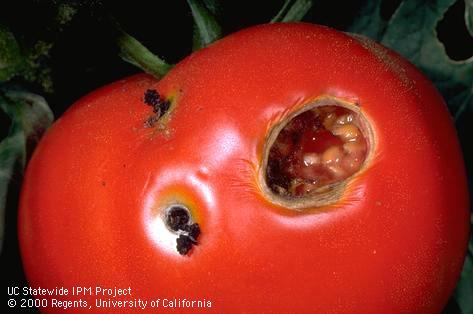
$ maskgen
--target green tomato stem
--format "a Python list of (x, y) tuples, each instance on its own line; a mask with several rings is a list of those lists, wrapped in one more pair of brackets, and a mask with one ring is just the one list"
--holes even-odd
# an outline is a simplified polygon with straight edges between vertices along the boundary
[(126, 61), (140, 68), (144, 71), (154, 76), (159, 79), (165, 75), (172, 67), (172, 66), (154, 54), (136, 39), (125, 32), (121, 30), (117, 40), (117, 44), (120, 50), (120, 56)]

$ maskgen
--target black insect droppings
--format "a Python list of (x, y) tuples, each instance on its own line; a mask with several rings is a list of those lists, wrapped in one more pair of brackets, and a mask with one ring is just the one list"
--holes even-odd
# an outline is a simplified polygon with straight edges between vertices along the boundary
[(196, 223), (193, 224), (185, 226), (183, 230), (187, 231), (188, 233), (189, 238), (195, 243), (193, 244), (197, 244), (197, 239), (201, 232), (200, 230), (200, 226)]
[(155, 120), (151, 122), (151, 119), (148, 119), (147, 122), (154, 123), (161, 117), (169, 110), (171, 104), (170, 101), (162, 97), (161, 96), (155, 89), (147, 89), (144, 94), (144, 103), (152, 107), (155, 114)]
[(176, 241), (176, 248), (179, 254), (185, 255), (191, 250), (192, 246), (198, 244), (197, 240), (201, 232), (200, 226), (196, 223), (192, 223), (190, 212), (187, 208), (181, 205), (174, 205), (168, 209), (165, 218), (165, 223), (168, 228), (173, 232), (179, 235)]
[(156, 89), (150, 89), (146, 90), (144, 96), (144, 103), (154, 107), (155, 106), (159, 103), (160, 99), (160, 96)]
[(178, 230), (181, 234), (179, 236), (176, 240), (176, 249), (181, 255), (185, 255), (189, 252), (193, 245), (198, 245), (197, 239), (201, 232), (199, 225), (196, 223), (191, 224), (187, 223)]
[(176, 242), (177, 242), (177, 246), (176, 246), (178, 253), (182, 255), (186, 255), (191, 249), (194, 244), (192, 240), (191, 240), (189, 236), (181, 234), (177, 239)]

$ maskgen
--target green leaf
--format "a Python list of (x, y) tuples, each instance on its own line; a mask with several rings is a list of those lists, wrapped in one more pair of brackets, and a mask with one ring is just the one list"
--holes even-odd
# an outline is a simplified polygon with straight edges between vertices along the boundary
[(65, 2), (66, 3), (58, 3), (57, 6), (57, 10), (56, 21), (59, 26), (61, 26), (69, 23), (74, 17), (78, 11), (77, 7), (76, 6), (73, 2), (69, 3)]
[(454, 294), (456, 301), (460, 308), (462, 313), (473, 313), (473, 256), (473, 234), (470, 238), (469, 246), (462, 273)]
[(455, 104), (459, 104), (458, 108), (454, 114), (454, 121), (458, 121), (462, 114), (466, 111), (468, 107), (473, 109), (473, 85), (469, 90), (467, 89), (458, 92), (456, 96), (452, 96), (452, 97), (449, 101), (449, 103)]
[(313, 0), (296, 0), (290, 7), (291, 0), (286, 0), (281, 9), (275, 17), (271, 21), (271, 23), (280, 22), (294, 22), (301, 21), (313, 6)]
[(222, 32), (220, 27), (212, 13), (209, 7), (214, 9), (211, 10), (216, 10), (216, 5), (215, 1), (208, 0), (204, 3), (198, 0), (187, 0), (188, 4), (190, 8), (194, 19), (195, 27), (193, 47), (194, 51), (195, 50), (202, 48), (210, 44), (218, 39), (222, 37)]
[(45, 131), (51, 124), (53, 120), (53, 115), (44, 98), (34, 94), (22, 91), (0, 89), (0, 108), (11, 118), (11, 125), (8, 136), (0, 142), (0, 252), (3, 244), (5, 210), (8, 188), (11, 183), (11, 179), (14, 172), (24, 169), (28, 158), (32, 152), (34, 147), (37, 143)]
[(19, 46), (12, 33), (7, 30), (0, 25), (0, 82), (7, 81), (15, 75), (22, 69), (23, 65), (23, 59), (21, 55)]
[[(457, 94), (459, 90), (470, 90), (473, 84), (473, 58), (463, 62), (454, 61), (449, 58), (442, 43), (438, 40), (436, 32), (436, 26), (450, 6), (454, 4), (456, 0), (438, 0), (434, 1), (420, 0), (403, 1), (398, 9), (394, 14), (388, 25), (381, 41), (385, 45), (394, 49), (409, 59), (428, 75), (433, 81), (442, 93), (446, 99), (451, 99)], [(455, 103), (450, 102), (449, 105), (453, 112), (457, 111), (465, 99), (456, 99)], [(466, 93), (464, 97), (469, 98), (469, 93)]]
[(205, 6), (214, 17), (220, 15), (222, 10), (220, 3), (218, 0), (202, 0)]
[[(80, 7), (85, 7), (85, 5), (65, 0), (57, 0), (51, 4), (50, 9), (56, 11), (49, 17), (47, 13), (45, 18), (48, 22), (45, 27), (38, 29), (34, 29), (34, 23), (31, 28), (37, 33), (34, 40), (27, 40), (23, 33), (28, 33), (29, 29), (19, 34), (13, 34), (0, 25), (0, 82), (5, 82), (15, 76), (21, 79), (40, 85), (46, 93), (53, 93), (53, 84), (50, 60), (50, 52), (54, 45), (58, 33), (62, 32), (73, 19), (78, 11)], [(15, 12), (10, 13), (15, 14)]]
[(53, 92), (53, 83), (51, 73), (51, 67), (44, 61), (50, 59), (50, 51), (53, 47), (53, 43), (39, 40), (25, 53), (26, 63), (27, 66), (25, 70), (22, 74), (24, 78), (28, 81), (37, 83), (41, 85), (45, 91), (50, 93)]
[(368, 37), (376, 41), (380, 41), (385, 29), (387, 25), (387, 21), (381, 18), (380, 12), (382, 0), (375, 0), (371, 1), (366, 1), (365, 4), (355, 18), (354, 23), (346, 30), (356, 34), (363, 34)]
[(473, 36), (473, 0), (465, 0), (465, 20), (467, 27), (468, 30), (471, 36)]
[[(473, 58), (463, 61), (455, 61), (449, 58), (442, 43), (437, 39), (436, 26), (446, 12), (457, 0), (415, 0), (403, 1), (393, 15), (391, 19), (387, 24), (381, 18), (379, 13), (381, 0), (372, 3), (368, 2), (364, 10), (348, 30), (363, 34), (376, 40), (398, 52), (408, 59), (423, 71), (433, 82), (448, 102), (449, 109), (457, 118), (469, 107), (473, 107)], [(467, 7), (471, 10), (472, 0), (468, 0)]]
[(42, 86), (46, 92), (52, 92), (52, 86), (51, 69), (45, 62), (45, 60), (49, 59), (49, 52), (54, 44), (39, 40), (29, 47), (20, 47), (13, 34), (0, 26), (0, 82), (5, 82), (15, 76), (21, 77), (27, 81), (37, 83)]
[(120, 34), (117, 40), (117, 44), (120, 50), (120, 56), (126, 61), (140, 68), (146, 72), (149, 73), (157, 78), (163, 77), (172, 67), (172, 65), (168, 64), (163, 60), (154, 54), (150, 51), (136, 39), (128, 34), (120, 30)]

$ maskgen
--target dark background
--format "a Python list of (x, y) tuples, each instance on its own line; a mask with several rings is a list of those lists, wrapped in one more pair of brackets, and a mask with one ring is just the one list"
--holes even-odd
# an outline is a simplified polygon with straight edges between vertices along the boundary
[[(47, 93), (38, 84), (26, 82), (19, 79), (14, 82), (31, 91), (44, 96), (52, 109), (56, 117), (60, 116), (72, 103), (83, 95), (101, 86), (129, 75), (140, 72), (137, 68), (123, 61), (119, 56), (110, 22), (111, 16), (129, 33), (151, 50), (169, 63), (175, 63), (191, 53), (193, 20), (186, 1), (72, 1), (78, 6), (78, 13), (71, 22), (58, 29), (53, 25), (56, 1), (4, 1), (0, 6), (0, 24), (6, 25), (17, 37), (18, 42), (26, 44), (35, 42), (38, 38), (55, 43), (44, 63), (51, 67), (54, 91)], [(6, 232), (4, 244), (0, 259), (2, 289), (0, 309), (10, 310), (6, 305), (8, 297), (6, 292), (8, 286), (27, 286), (23, 272), (17, 244), (16, 227), (17, 220), (16, 216), (17, 200), (21, 182), (21, 174), (16, 174), (10, 187), (6, 213)], [(223, 1), (217, 18), (225, 35), (248, 26), (267, 22), (278, 13), (284, 1)], [(437, 27), (439, 39), (445, 44), (447, 53), (455, 60), (463, 60), (473, 55), (473, 42), (466, 29), (464, 22), (464, 1), (457, 1)], [(340, 30), (346, 29), (351, 23), (364, 1), (344, 1), (314, 1), (315, 5), (304, 20), (333, 27)], [(457, 125), (459, 134), (473, 134), (471, 123), (471, 111), (461, 118)], [(386, 20), (390, 17), (401, 1), (383, 1), (382, 15)], [(4, 138), (8, 132), (9, 124), (4, 112), (0, 112), (0, 139)], [(470, 144), (462, 142), (466, 160), (473, 160)], [(445, 312), (454, 313), (459, 312), (456, 304), (450, 303)]]
[[(55, 93), (45, 94), (38, 86), (30, 85), (29, 89), (45, 96), (57, 117), (73, 102), (83, 95), (98, 87), (128, 75), (141, 71), (119, 58), (111, 28), (107, 17), (113, 16), (127, 32), (169, 63), (176, 63), (192, 52), (192, 35), (193, 21), (186, 0), (170, 1), (86, 1), (82, 0), (70, 1), (78, 4), (78, 12), (72, 21), (63, 27), (61, 31), (52, 31), (55, 11), (55, 1), (27, 0), (18, 1), (6, 1), (9, 5), (0, 5), (0, 24), (7, 25), (15, 35), (20, 34), (19, 40), (26, 43), (36, 41), (38, 38), (54, 42), (49, 59), (44, 61), (51, 66)], [(284, 2), (280, 0), (267, 1), (262, 5), (255, 6), (255, 1), (222, 1), (217, 18), (225, 35), (246, 27), (267, 22), (276, 15)], [(473, 55), (473, 42), (466, 29), (464, 21), (464, 2), (459, 0), (448, 12), (437, 28), (438, 37), (445, 45), (448, 54), (455, 60), (463, 60)], [(364, 0), (339, 1), (329, 0), (315, 0), (315, 5), (303, 20), (325, 25), (344, 31), (352, 22), (356, 13), (365, 2)], [(384, 0), (381, 14), (387, 21), (401, 1), (397, 0)]]

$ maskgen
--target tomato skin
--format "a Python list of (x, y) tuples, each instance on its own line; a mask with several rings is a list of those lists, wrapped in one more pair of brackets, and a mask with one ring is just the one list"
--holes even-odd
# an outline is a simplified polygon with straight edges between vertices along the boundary
[[(411, 65), (392, 52), (374, 43), (324, 27), (301, 23), (257, 26), (235, 33), (187, 57), (159, 82), (145, 74), (130, 77), (100, 89), (79, 100), (57, 121), (42, 140), (28, 165), (20, 202), (19, 217), (19, 235), (23, 263), (30, 286), (53, 287), (93, 286), (132, 288), (132, 298), (147, 300), (162, 299), (212, 300), (212, 308), (190, 309), (205, 312), (261, 312), (434, 313), (442, 310), (454, 288), (462, 266), (469, 233), (468, 196), (464, 166), (454, 127), (442, 99), (430, 82)], [(339, 201), (321, 208), (297, 212), (274, 204), (261, 192), (258, 174), (268, 130), (292, 111), (323, 96), (335, 97), (358, 105), (373, 129), (372, 151), (365, 168), (351, 179)], [(202, 231), (199, 242), (187, 257), (177, 254), (159, 226), (160, 208), (175, 202), (187, 205)], [(150, 107), (143, 104), (143, 94), (148, 89), (155, 89), (173, 102), (168, 120), (163, 127), (144, 128), (144, 122), (151, 113)], [(81, 296), (92, 304), (97, 296)], [(48, 307), (44, 312), (59, 312), (63, 310)], [(190, 308), (173, 308), (186, 313)]]

